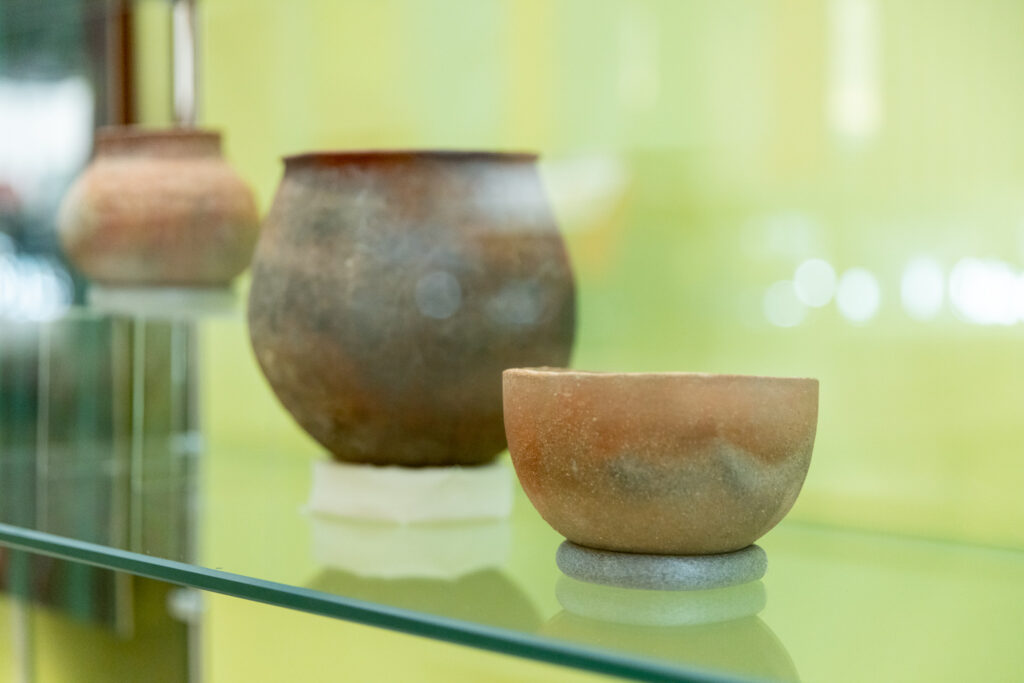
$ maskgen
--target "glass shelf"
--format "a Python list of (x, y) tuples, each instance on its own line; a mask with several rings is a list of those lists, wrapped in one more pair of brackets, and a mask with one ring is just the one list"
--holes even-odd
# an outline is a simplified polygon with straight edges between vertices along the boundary
[(553, 561), (560, 537), (538, 517), (506, 468), (515, 491), (509, 520), (405, 524), (325, 517), (307, 511), (315, 463), (324, 459), (311, 453), (204, 446), (196, 417), (196, 323), (187, 320), (151, 321), (76, 311), (61, 322), (4, 329), (0, 342), (0, 541), (5, 546), (307, 612), (606, 674), (646, 680), (903, 680), (908, 678), (1009, 680), (1024, 670), (1024, 652), (1019, 647), (1024, 601), (1024, 552), (882, 535), (786, 521), (762, 539), (770, 567), (761, 583), (718, 593), (683, 594), (620, 590), (582, 584), (562, 576)]

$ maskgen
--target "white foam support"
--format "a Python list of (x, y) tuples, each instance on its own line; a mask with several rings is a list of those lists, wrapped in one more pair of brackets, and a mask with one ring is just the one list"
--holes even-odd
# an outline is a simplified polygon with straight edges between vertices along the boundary
[(511, 535), (510, 524), (505, 520), (404, 524), (349, 519), (310, 515), (313, 557), (318, 564), (350, 572), (362, 577), (387, 579), (422, 578), (453, 580), (480, 570), (504, 566), (508, 558)]
[(91, 285), (86, 293), (89, 307), (101, 312), (153, 319), (181, 319), (188, 320), (212, 316), (231, 316), (240, 314), (238, 298), (231, 288), (121, 287), (110, 287), (99, 285)]
[(491, 464), (473, 467), (443, 467), (411, 468), (341, 463), (321, 459), (313, 464), (312, 483), (308, 509), (317, 514), (359, 519), (405, 523), (437, 521), (452, 521), (508, 518), (512, 510), (513, 482), (509, 465), (501, 460)]

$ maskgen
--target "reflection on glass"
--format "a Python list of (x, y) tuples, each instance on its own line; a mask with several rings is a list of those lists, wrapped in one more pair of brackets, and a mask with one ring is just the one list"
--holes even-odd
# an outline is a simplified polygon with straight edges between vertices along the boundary
[[(182, 559), (190, 557), (194, 539), (188, 499), (194, 476), (198, 442), (193, 438), (190, 378), (191, 330), (184, 326), (95, 316), (77, 311), (61, 320), (42, 324), (24, 323), (0, 327), (0, 521), (82, 541)], [(61, 607), (80, 618), (93, 619), (127, 630), (131, 628), (131, 590), (124, 577), (75, 563), (34, 556), (31, 560), (32, 593), (45, 603)], [(4, 550), (2, 556), (14, 562), (17, 555)]]
[(416, 468), (368, 466), (321, 460), (314, 463), (312, 488), (308, 506), (312, 557), (324, 569), (308, 584), (311, 588), (349, 597), (531, 632), (541, 623), (537, 610), (517, 585), (502, 570), (508, 561), (511, 539), (512, 480), (508, 463), (500, 462), (484, 466)]
[(19, 322), (53, 320), (61, 317), (71, 304), (73, 291), (72, 281), (64, 267), (53, 259), (30, 256), (18, 256), (4, 250), (4, 244), (0, 241), (0, 320)]
[(307, 586), (315, 589), (344, 596), (519, 630), (534, 631), (540, 625), (540, 617), (535, 607), (515, 582), (500, 569), (508, 562), (511, 528), (506, 520), (487, 520), (404, 524), (313, 515), (310, 519), (314, 560), (325, 567)]
[(1021, 291), (1018, 275), (1008, 263), (993, 259), (963, 258), (954, 265), (949, 277), (949, 294), (951, 303), (956, 314), (967, 322), (982, 325), (1013, 325), (1018, 321), (1021, 311), (1020, 295)]
[(806, 260), (798, 266), (794, 274), (794, 287), (797, 297), (805, 304), (812, 307), (821, 307), (826, 305), (832, 300), (836, 285), (836, 274), (832, 265), (823, 259), (816, 258)]
[(758, 680), (799, 681), (800, 676), (786, 648), (771, 629), (757, 616), (704, 625), (664, 627), (627, 625), (600, 621), (562, 611), (542, 625), (541, 632), (552, 637), (581, 642), (615, 651), (627, 651), (669, 661), (682, 663), (690, 667), (752, 677)]
[(912, 318), (922, 321), (933, 319), (941, 312), (944, 300), (944, 278), (942, 266), (933, 258), (925, 256), (917, 256), (908, 263), (901, 278), (901, 299), (905, 310)]
[(628, 651), (711, 670), (755, 677), (760, 680), (799, 681), (799, 675), (785, 647), (768, 626), (756, 615), (765, 605), (765, 590), (760, 581), (719, 589), (696, 591), (661, 591), (620, 588), (586, 583), (564, 576), (556, 584), (556, 596), (564, 609), (545, 623), (540, 631), (546, 635), (583, 642), (618, 651)]
[(765, 316), (772, 324), (781, 327), (793, 327), (799, 325), (806, 316), (807, 310), (804, 302), (799, 298), (792, 281), (779, 281), (770, 286), (764, 295), (763, 304)]
[(617, 587), (580, 581), (563, 574), (556, 583), (556, 597), (563, 608), (576, 615), (614, 623), (654, 626), (676, 626), (712, 623), (755, 615), (763, 609), (766, 603), (764, 587), (760, 580), (729, 587), (701, 590), (653, 590)]
[(541, 625), (541, 618), (536, 608), (519, 586), (506, 574), (495, 569), (487, 569), (471, 573), (454, 580), (421, 578), (388, 579), (363, 577), (342, 570), (324, 569), (307, 584), (309, 588), (329, 593), (421, 612), (522, 631), (533, 632)]
[(480, 570), (503, 567), (508, 557), (511, 531), (508, 522), (495, 520), (406, 524), (400, 524), (314, 515), (310, 517), (313, 556), (317, 563), (365, 577), (387, 579), (410, 578), (428, 578), (454, 580)]
[(831, 125), (839, 136), (852, 140), (862, 140), (873, 136), (880, 127), (882, 116), (880, 77), (881, 68), (878, 8), (874, 0), (835, 0), (829, 3), (829, 38), (830, 56), (829, 63), (830, 77), (828, 103)]
[(877, 313), (880, 305), (881, 291), (878, 281), (874, 274), (863, 268), (851, 268), (843, 273), (839, 281), (836, 300), (839, 311), (845, 318), (854, 323), (865, 323), (872, 319)]

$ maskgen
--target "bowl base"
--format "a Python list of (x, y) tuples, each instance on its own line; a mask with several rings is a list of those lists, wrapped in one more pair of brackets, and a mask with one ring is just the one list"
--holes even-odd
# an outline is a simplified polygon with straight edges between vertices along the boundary
[(768, 560), (763, 549), (754, 544), (738, 551), (723, 554), (684, 556), (641, 554), (610, 551), (591, 548), (564, 541), (556, 552), (556, 563), (564, 574), (580, 581), (626, 588), (658, 590), (703, 590), (728, 587), (757, 580), (764, 576)]

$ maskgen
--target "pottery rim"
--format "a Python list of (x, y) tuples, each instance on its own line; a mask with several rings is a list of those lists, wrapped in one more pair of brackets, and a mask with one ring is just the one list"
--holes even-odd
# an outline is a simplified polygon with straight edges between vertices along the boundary
[(120, 156), (188, 157), (195, 156), (221, 156), (221, 135), (220, 131), (180, 127), (154, 128), (127, 125), (125, 126), (106, 126), (98, 128), (95, 134), (94, 150), (96, 154)]
[(807, 377), (787, 377), (755, 375), (673, 371), (655, 372), (613, 372), (580, 370), (569, 368), (543, 367), (510, 368), (503, 371), (503, 376), (545, 377), (576, 376), (598, 379), (633, 378), (637, 380), (661, 378), (668, 379), (742, 380), (749, 381), (819, 383), (819, 379)]
[(118, 140), (151, 140), (213, 138), (219, 139), (221, 135), (220, 131), (216, 130), (182, 127), (177, 126), (164, 128), (130, 125), (107, 125), (96, 128), (95, 137), (97, 141)]
[(313, 151), (287, 155), (281, 158), (287, 166), (299, 164), (306, 165), (324, 165), (333, 166), (357, 163), (382, 162), (392, 162), (428, 159), (442, 161), (471, 162), (523, 162), (532, 163), (537, 161), (539, 155), (533, 152), (442, 149), (389, 149), (385, 150), (357, 150)]

